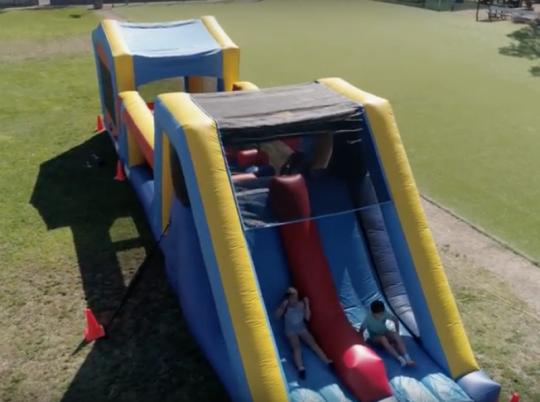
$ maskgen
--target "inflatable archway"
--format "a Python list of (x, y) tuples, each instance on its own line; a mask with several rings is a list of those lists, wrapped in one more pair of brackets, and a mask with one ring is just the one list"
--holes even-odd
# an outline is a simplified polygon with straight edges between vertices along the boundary
[(184, 86), (188, 92), (195, 92), (231, 90), (234, 82), (238, 80), (239, 56), (239, 49), (226, 34), (213, 17), (207, 16), (200, 19), (162, 23), (131, 23), (104, 19), (93, 32), (92, 37), (102, 110), (107, 130), (114, 135), (118, 134), (120, 115), (118, 96), (120, 92), (135, 90), (141, 85), (154, 81), (169, 78), (176, 78), (184, 81)]

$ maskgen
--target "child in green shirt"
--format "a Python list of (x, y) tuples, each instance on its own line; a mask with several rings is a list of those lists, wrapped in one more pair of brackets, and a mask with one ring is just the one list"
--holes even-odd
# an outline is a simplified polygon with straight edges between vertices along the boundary
[[(370, 307), (371, 312), (367, 314), (359, 329), (361, 336), (367, 328), (369, 339), (372, 343), (383, 346), (385, 350), (398, 360), (402, 367), (415, 365), (415, 363), (408, 354), (404, 343), (399, 333), (399, 322), (396, 317), (387, 312), (384, 305), (381, 301), (374, 301)], [(393, 321), (395, 329), (391, 331), (387, 326), (387, 320)]]

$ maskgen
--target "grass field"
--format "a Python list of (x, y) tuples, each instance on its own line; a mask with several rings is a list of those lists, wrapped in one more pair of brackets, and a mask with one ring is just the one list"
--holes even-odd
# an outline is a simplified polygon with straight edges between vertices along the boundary
[[(110, 315), (152, 242), (130, 186), (113, 182), (114, 153), (106, 137), (91, 134), (98, 106), (94, 64), (89, 48), (89, 32), (99, 19), (92, 13), (77, 7), (56, 10), (0, 12), (0, 201), (0, 401), (163, 400), (223, 400), (224, 392), (189, 336), (176, 303), (164, 279), (159, 259), (152, 263), (138, 292), (107, 340), (72, 355), (81, 337), (84, 305), (90, 305), (103, 321)], [(213, 13), (242, 49), (242, 77), (264, 86), (299, 82), (334, 74), (391, 100), (421, 190), (540, 260), (538, 195), (540, 191), (538, 149), (540, 77), (535, 76), (537, 37), (517, 25), (474, 23), (470, 15), (439, 13), (381, 3), (340, 1), (327, 2), (267, 1), (262, 2), (204, 5), (119, 7), (114, 10), (133, 20), (179, 19)], [(472, 278), (463, 276), (468, 263), (442, 251), (467, 329), (481, 365), (503, 383), (506, 393), (518, 388), (527, 400), (540, 400), (538, 320), (497, 280), (481, 270)], [(92, 153), (103, 157), (105, 165), (84, 166), (86, 161), (93, 162)], [(526, 57), (510, 57), (500, 51), (519, 54)]]

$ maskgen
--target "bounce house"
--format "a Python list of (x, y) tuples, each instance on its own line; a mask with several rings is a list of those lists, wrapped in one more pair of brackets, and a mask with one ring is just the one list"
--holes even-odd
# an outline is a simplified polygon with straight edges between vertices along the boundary
[[(327, 78), (298, 85), (261, 89), (247, 82), (237, 82), (239, 50), (210, 16), (200, 20), (160, 24), (132, 24), (104, 21), (93, 34), (103, 112), (121, 161), (164, 254), (167, 274), (194, 338), (234, 401), (458, 401), (497, 402), (500, 388), (477, 365), (427, 223), (389, 102), (360, 90), (338, 78)], [(308, 376), (299, 378), (282, 324), (273, 314), (291, 284), (311, 300), (312, 317), (308, 326), (318, 343), (335, 364), (332, 371), (308, 349), (302, 350)], [(373, 300), (381, 300), (400, 321), (400, 333), (418, 366), (403, 368), (383, 350), (366, 343), (357, 330)], [(140, 83), (165, 77), (184, 77), (186, 91), (159, 95), (150, 108), (135, 90)], [(198, 85), (195, 94), (192, 82), (211, 81), (215, 85)]]

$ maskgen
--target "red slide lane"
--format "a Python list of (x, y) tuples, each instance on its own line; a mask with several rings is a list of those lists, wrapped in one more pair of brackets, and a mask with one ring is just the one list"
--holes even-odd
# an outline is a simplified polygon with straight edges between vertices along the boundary
[[(305, 221), (280, 226), (280, 233), (295, 287), (297, 287), (301, 295), (309, 297), (312, 315), (309, 325), (310, 330), (321, 347), (334, 362), (338, 375), (360, 401), (365, 402), (377, 401), (392, 395), (383, 361), (370, 349), (363, 345), (360, 337), (349, 323), (341, 306), (334, 287), (327, 260), (324, 254), (320, 238), (314, 221)], [(310, 203), (305, 181), (301, 175), (275, 177), (270, 186), (270, 204), (277, 218), (281, 221), (289, 221), (310, 217)]]

